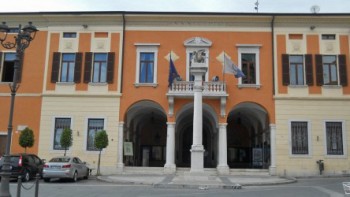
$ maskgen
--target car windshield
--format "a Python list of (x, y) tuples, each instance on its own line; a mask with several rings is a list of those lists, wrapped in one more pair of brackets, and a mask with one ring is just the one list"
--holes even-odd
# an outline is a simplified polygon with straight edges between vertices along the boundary
[[(13, 165), (18, 164), (19, 160), (19, 156), (10, 156), (11, 161), (11, 165)], [(4, 157), (1, 157), (0, 164), (0, 165), (4, 165), (3, 164)]]
[(48, 162), (63, 162), (61, 163), (65, 162), (63, 163), (68, 162), (70, 161), (70, 158), (64, 157), (61, 157), (57, 158), (53, 158)]

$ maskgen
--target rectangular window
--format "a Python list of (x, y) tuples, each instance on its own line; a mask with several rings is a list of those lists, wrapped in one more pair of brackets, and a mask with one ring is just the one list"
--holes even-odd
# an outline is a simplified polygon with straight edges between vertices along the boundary
[(4, 53), (4, 59), (2, 67), (1, 82), (13, 82), (14, 71), (14, 67), (16, 56), (16, 54), (14, 53)]
[(63, 82), (74, 82), (74, 78), (75, 64), (75, 53), (66, 53), (62, 54), (61, 70), (61, 74), (60, 81)]
[(63, 34), (63, 38), (76, 38), (77, 35), (76, 32), (64, 32)]
[(96, 146), (95, 148), (95, 143), (94, 141), (96, 133), (104, 129), (104, 119), (88, 119), (88, 129), (87, 146), (87, 150), (90, 151), (97, 151)]
[(342, 155), (344, 154), (343, 149), (343, 139), (342, 122), (326, 122), (326, 135), (327, 151), (327, 155)]
[(308, 134), (308, 123), (306, 122), (298, 121), (294, 121), (292, 122), (291, 123), (291, 134), (292, 154), (301, 155), (305, 155), (309, 154)]
[(335, 34), (322, 34), (322, 40), (335, 40), (336, 37)]
[(289, 68), (290, 78), (290, 85), (304, 85), (304, 75), (303, 56), (301, 55), (291, 55), (289, 58), (290, 64)]
[(107, 53), (96, 53), (94, 54), (93, 71), (93, 75), (92, 82), (97, 83), (105, 83), (107, 80)]
[(154, 74), (154, 53), (148, 52), (141, 52), (140, 55), (140, 67), (139, 72), (140, 70), (139, 81), (141, 83), (152, 83), (155, 81), (153, 80)]
[(338, 85), (338, 80), (337, 67), (337, 63), (336, 56), (332, 55), (324, 55), (326, 56), (322, 56), (323, 68), (323, 84), (326, 85)]
[(62, 146), (61, 148), (60, 140), (62, 133), (64, 129), (72, 127), (71, 126), (71, 119), (69, 118), (56, 118), (55, 121), (54, 137), (53, 148), (55, 150), (63, 150)]
[(242, 72), (247, 76), (244, 78), (242, 78), (242, 84), (256, 84), (256, 54), (254, 53), (243, 53), (241, 54), (242, 68)]

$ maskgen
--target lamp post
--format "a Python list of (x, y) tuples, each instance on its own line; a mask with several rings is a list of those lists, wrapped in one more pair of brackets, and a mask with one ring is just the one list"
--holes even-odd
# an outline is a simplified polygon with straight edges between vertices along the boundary
[(11, 173), (11, 163), (9, 155), (10, 154), (10, 150), (12, 134), (13, 127), (12, 124), (13, 118), (14, 104), (16, 92), (18, 88), (17, 81), (18, 83), (18, 71), (20, 67), (20, 61), (21, 57), (25, 50), (25, 49), (29, 47), (31, 41), (34, 40), (37, 30), (36, 26), (33, 26), (31, 22), (27, 25), (22, 28), (20, 24), (18, 30), (18, 31), (14, 38), (14, 42), (6, 41), (7, 35), (10, 29), (4, 21), (0, 26), (0, 42), (3, 47), (7, 49), (11, 49), (16, 48), (16, 56), (14, 62), (14, 68), (13, 81), (10, 85), (11, 95), (10, 111), (9, 115), (8, 128), (7, 138), (6, 151), (4, 156), (4, 160), (1, 174), (0, 197), (11, 197), (9, 190), (9, 181)]

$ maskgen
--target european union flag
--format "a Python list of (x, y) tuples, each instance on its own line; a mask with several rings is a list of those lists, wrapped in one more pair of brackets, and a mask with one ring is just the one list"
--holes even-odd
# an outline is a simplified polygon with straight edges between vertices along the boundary
[(171, 58), (171, 55), (170, 57), (170, 62), (169, 75), (168, 80), (169, 84), (168, 87), (172, 87), (171, 86), (174, 80), (180, 77), (178, 74), (173, 62)]

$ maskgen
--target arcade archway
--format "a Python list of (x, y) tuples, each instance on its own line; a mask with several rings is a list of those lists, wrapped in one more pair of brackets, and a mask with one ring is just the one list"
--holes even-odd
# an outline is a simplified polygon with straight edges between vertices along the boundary
[[(176, 120), (176, 167), (191, 167), (191, 152), (190, 152), (193, 140), (193, 103), (185, 106), (180, 111), (177, 116)], [(203, 145), (205, 150), (204, 155), (204, 168), (212, 168), (216, 167), (217, 161), (217, 130), (215, 114), (213, 110), (209, 105), (203, 104)]]
[(132, 142), (133, 148), (133, 156), (124, 156), (125, 166), (136, 166), (159, 167), (163, 167), (165, 163), (166, 157), (166, 147), (167, 127), (166, 123), (167, 121), (167, 117), (165, 112), (160, 105), (154, 102), (150, 101), (140, 101), (129, 108), (125, 118), (126, 122), (126, 127), (124, 137), (126, 142)]
[(269, 120), (267, 111), (259, 105), (255, 103), (246, 102), (237, 105), (228, 115), (227, 122), (228, 123), (227, 128), (227, 161), (230, 168), (268, 168), (270, 161), (270, 135)]

